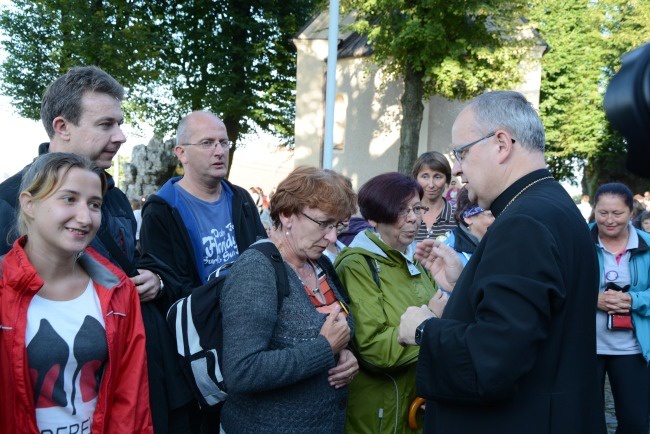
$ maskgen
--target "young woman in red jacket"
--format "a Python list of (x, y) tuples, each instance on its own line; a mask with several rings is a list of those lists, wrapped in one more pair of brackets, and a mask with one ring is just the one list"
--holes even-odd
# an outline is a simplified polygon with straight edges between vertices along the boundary
[(21, 434), (68, 432), (103, 433), (152, 433), (145, 352), (145, 341), (137, 294), (132, 282), (118, 269), (88, 246), (98, 230), (101, 220), (101, 205), (106, 186), (103, 171), (85, 157), (64, 153), (51, 153), (39, 157), (26, 172), (21, 185), (18, 229), (21, 236), (0, 263), (0, 424), (2, 432)]

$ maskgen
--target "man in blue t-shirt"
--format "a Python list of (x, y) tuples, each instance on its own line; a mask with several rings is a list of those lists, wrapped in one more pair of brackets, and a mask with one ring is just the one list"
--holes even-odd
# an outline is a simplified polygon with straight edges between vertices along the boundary
[[(161, 276), (164, 283), (164, 291), (156, 301), (163, 312), (167, 312), (169, 306), (180, 298), (191, 294), (192, 289), (202, 285), (215, 275), (219, 267), (236, 259), (238, 255), (259, 238), (267, 238), (253, 199), (246, 190), (225, 180), (228, 168), (229, 152), (232, 145), (224, 122), (212, 113), (205, 111), (195, 111), (183, 118), (178, 125), (174, 151), (183, 166), (185, 175), (168, 180), (157, 194), (149, 196), (142, 210), (142, 223), (140, 235), (142, 254), (149, 267)], [(218, 408), (216, 411), (202, 411), (203, 432), (218, 432)]]

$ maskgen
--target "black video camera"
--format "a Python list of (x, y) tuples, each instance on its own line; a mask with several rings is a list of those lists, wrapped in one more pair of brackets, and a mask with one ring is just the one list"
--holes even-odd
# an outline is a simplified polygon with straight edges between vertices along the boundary
[(613, 127), (621, 133), (627, 140), (627, 168), (636, 175), (646, 178), (650, 178), (650, 42), (625, 54), (622, 58), (622, 66), (609, 83), (604, 99), (604, 106), (606, 115)]

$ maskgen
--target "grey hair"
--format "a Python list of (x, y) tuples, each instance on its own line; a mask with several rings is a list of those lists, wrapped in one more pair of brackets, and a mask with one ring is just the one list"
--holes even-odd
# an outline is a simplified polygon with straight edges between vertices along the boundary
[(54, 119), (60, 116), (78, 126), (82, 113), (82, 98), (85, 92), (96, 92), (106, 94), (120, 101), (124, 99), (125, 90), (112, 76), (95, 66), (72, 67), (68, 72), (52, 82), (43, 95), (41, 106), (41, 119), (47, 133), (50, 138), (54, 137), (55, 132), (52, 124)]
[(187, 126), (189, 114), (187, 115), (181, 119), (177, 127), (176, 136), (176, 145), (182, 145), (186, 135)]
[(517, 141), (525, 148), (532, 151), (545, 152), (545, 137), (544, 128), (540, 118), (536, 111), (521, 93), (513, 91), (490, 91), (482, 94), (469, 102), (465, 107), (472, 110), (476, 123), (487, 133), (500, 129), (506, 130)]

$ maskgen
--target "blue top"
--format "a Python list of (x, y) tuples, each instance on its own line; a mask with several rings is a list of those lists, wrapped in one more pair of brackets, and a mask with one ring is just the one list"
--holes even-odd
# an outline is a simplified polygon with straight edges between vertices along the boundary
[[(634, 248), (630, 250), (630, 285), (629, 293), (632, 297), (632, 306), (630, 310), (635, 328), (635, 335), (645, 359), (650, 362), (650, 247), (650, 235), (644, 232), (630, 226), (631, 230), (634, 229), (638, 236), (638, 247)], [(593, 222), (590, 226), (591, 234), (595, 244), (599, 264), (599, 268), (601, 283), (604, 278), (604, 255), (603, 250), (598, 241), (598, 232), (596, 224)]]
[[(208, 278), (208, 272), (204, 262), (206, 246), (204, 246), (203, 238), (200, 232), (200, 228), (197, 223), (196, 216), (181, 195), (174, 186), (182, 177), (178, 176), (168, 180), (161, 188), (157, 195), (167, 201), (172, 207), (177, 209), (189, 233), (193, 248), (196, 262), (196, 268), (199, 272), (203, 283), (207, 282)], [(222, 189), (222, 196), (218, 203), (223, 198), (228, 205), (228, 212), (231, 224), (232, 222), (232, 212), (231, 208), (233, 192), (224, 180), (221, 181)]]

